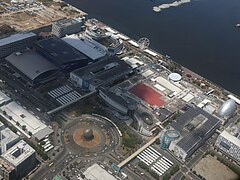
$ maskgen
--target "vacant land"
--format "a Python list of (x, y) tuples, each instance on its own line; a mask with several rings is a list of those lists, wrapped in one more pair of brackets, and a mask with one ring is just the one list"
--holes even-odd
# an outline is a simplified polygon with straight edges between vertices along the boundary
[(200, 161), (193, 169), (198, 174), (199, 174), (207, 180), (238, 180), (238, 175), (226, 166), (217, 160), (217, 159), (210, 155), (207, 155), (206, 157), (201, 160)]

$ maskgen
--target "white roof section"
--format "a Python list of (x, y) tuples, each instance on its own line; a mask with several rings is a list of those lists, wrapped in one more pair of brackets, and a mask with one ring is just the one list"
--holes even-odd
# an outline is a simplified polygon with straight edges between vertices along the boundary
[(112, 33), (115, 34), (118, 32), (109, 27), (105, 27), (105, 31), (106, 29), (107, 31)]
[(212, 102), (208, 99), (205, 99), (197, 105), (199, 108), (202, 108), (209, 103), (210, 103)]
[(16, 144), (5, 152), (2, 156), (2, 157), (15, 166), (18, 166), (20, 164), (30, 156), (35, 153), (35, 150), (29, 145), (24, 141), (22, 140)]
[(132, 45), (136, 47), (139, 47), (139, 44), (136, 42), (132, 40), (127, 41)]
[(157, 56), (157, 53), (154, 52), (148, 49), (146, 49), (143, 51), (155, 57)]
[(2, 104), (11, 100), (11, 98), (10, 98), (5, 94), (1, 91), (0, 92), (0, 105), (2, 105)]
[[(1, 109), (6, 111), (6, 112), (10, 117), (11, 115), (13, 119), (16, 123), (18, 121), (21, 126), (25, 125), (27, 130), (28, 131), (29, 131), (34, 135), (38, 133), (40, 131), (48, 127), (33, 115), (15, 102), (13, 101), (8, 104), (1, 107)], [(46, 133), (45, 137), (47, 135)]]
[(122, 34), (117, 34), (117, 36), (121, 39), (125, 41), (130, 39), (129, 38), (129, 37), (126, 36)]
[(175, 82), (180, 81), (182, 77), (181, 76), (180, 74), (176, 73), (171, 73), (168, 77), (169, 79)]
[(240, 99), (239, 99), (232, 95), (228, 95), (229, 98), (233, 100), (238, 104), (240, 105)]
[(225, 138), (226, 139), (239, 147), (240, 147), (240, 139), (239, 139), (236, 137), (232, 135), (225, 130), (219, 135)]
[(88, 41), (85, 40), (80, 38), (78, 35), (75, 34), (71, 35), (70, 35), (63, 38), (61, 39), (73, 47), (87, 56), (92, 59), (95, 60), (105, 56), (106, 53), (102, 51), (102, 50), (98, 48), (93, 44)]
[(92, 180), (116, 180), (116, 178), (115, 178), (104, 169), (99, 166), (99, 165), (95, 163), (96, 164), (94, 164), (90, 167), (83, 173), (86, 177), (87, 179)]
[(146, 71), (141, 74), (145, 77), (145, 78), (155, 73), (153, 71), (149, 69), (149, 70)]
[(190, 93), (187, 94), (187, 95), (182, 98), (185, 102), (188, 102), (194, 98), (194, 95)]
[(182, 91), (182, 90), (173, 84), (168, 80), (160, 76), (156, 78), (156, 80), (159, 84), (172, 91), (176, 93), (176, 94)]
[(138, 67), (142, 65), (145, 65), (143, 62), (134, 57), (128, 58), (130, 57), (125, 57), (121, 59), (123, 60), (133, 68), (133, 69)]
[(21, 41), (21, 40), (35, 36), (36, 36), (36, 34), (32, 32), (22, 32), (24, 33), (19, 33), (11, 35), (5, 38), (0, 39), (0, 46), (3, 46), (14, 42)]
[(154, 87), (159, 90), (163, 92), (164, 91), (166, 90), (164, 87), (159, 84), (155, 84)]

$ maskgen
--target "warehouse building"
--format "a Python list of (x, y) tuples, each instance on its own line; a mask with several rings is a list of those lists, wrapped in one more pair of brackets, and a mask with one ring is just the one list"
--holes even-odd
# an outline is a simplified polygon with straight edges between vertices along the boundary
[(14, 34), (4, 38), (0, 39), (0, 58), (6, 57), (12, 53), (25, 49), (27, 47), (32, 47), (34, 43), (35, 43), (37, 39), (37, 35), (35, 33), (29, 32), (23, 32), (25, 33), (20, 33)]
[(56, 35), (58, 37), (65, 37), (63, 36), (68, 35), (80, 32), (84, 23), (85, 19), (85, 17), (77, 17), (79, 18), (69, 19), (64, 19), (57, 21), (52, 24), (52, 34)]
[(107, 86), (111, 84), (115, 81), (120, 79), (132, 72), (132, 68), (127, 64), (123, 61), (118, 58), (113, 56), (114, 57), (109, 58), (109, 59), (96, 62), (91, 64), (86, 67), (81, 68), (70, 73), (70, 76), (71, 80), (81, 87), (86, 90), (94, 91), (95, 90), (101, 85)]
[(198, 107), (188, 107), (188, 110), (179, 117), (173, 122), (170, 124), (170, 128), (175, 130), (179, 132), (181, 136), (181, 137), (176, 140), (171, 142), (169, 149), (179, 158), (184, 161), (189, 157), (211, 136), (220, 125), (220, 120), (217, 118), (211, 115), (202, 109)]
[(231, 125), (225, 130), (221, 133), (216, 141), (215, 146), (217, 147), (230, 156), (235, 160), (239, 162), (240, 162), (240, 126), (238, 125)]
[(6, 58), (7, 61), (11, 66), (15, 72), (16, 72), (26, 81), (32, 86), (40, 84), (43, 84), (56, 78), (57, 77), (58, 69), (54, 64), (48, 61), (48, 60), (38, 53), (34, 51), (28, 50), (24, 51), (18, 52), (12, 54), (7, 57)]
[(67, 36), (63, 38), (62, 37), (63, 41), (64, 41), (73, 47), (87, 56), (91, 59), (95, 61), (100, 59), (106, 56), (106, 52), (102, 50), (102, 49), (91, 43), (85, 38), (83, 38), (80, 36), (76, 34), (71, 35)]
[(65, 72), (69, 72), (78, 68), (79, 68), (83, 67), (89, 64), (90, 59), (86, 56), (65, 42), (59, 38), (57, 37), (52, 37), (50, 38), (41, 40), (37, 42), (35, 46), (38, 52), (40, 52), (43, 56), (49, 60), (63, 71)]

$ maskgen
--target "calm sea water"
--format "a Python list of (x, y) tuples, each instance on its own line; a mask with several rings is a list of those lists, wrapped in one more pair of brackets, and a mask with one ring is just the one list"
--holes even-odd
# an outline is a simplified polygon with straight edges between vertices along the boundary
[(151, 42), (150, 47), (155, 50), (161, 53), (170, 55), (175, 61), (183, 65), (234, 93), (240, 96), (240, 28), (234, 28), (235, 24), (240, 22), (240, 0), (194, 0), (190, 3), (176, 7), (167, 9), (157, 13), (152, 10), (153, 6), (172, 2), (175, 0), (64, 0), (68, 3), (88, 13), (90, 17), (94, 17), (100, 20), (136, 40), (142, 37), (148, 37)]

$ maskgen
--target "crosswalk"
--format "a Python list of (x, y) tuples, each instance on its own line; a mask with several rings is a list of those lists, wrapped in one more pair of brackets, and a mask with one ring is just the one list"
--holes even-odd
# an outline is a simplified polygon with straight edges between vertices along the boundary
[(173, 166), (173, 162), (172, 162), (168, 159), (162, 155), (156, 150), (152, 147), (150, 146), (142, 152), (137, 156), (138, 159), (143, 162), (150, 167), (151, 171), (152, 170), (160, 176), (161, 176)]

